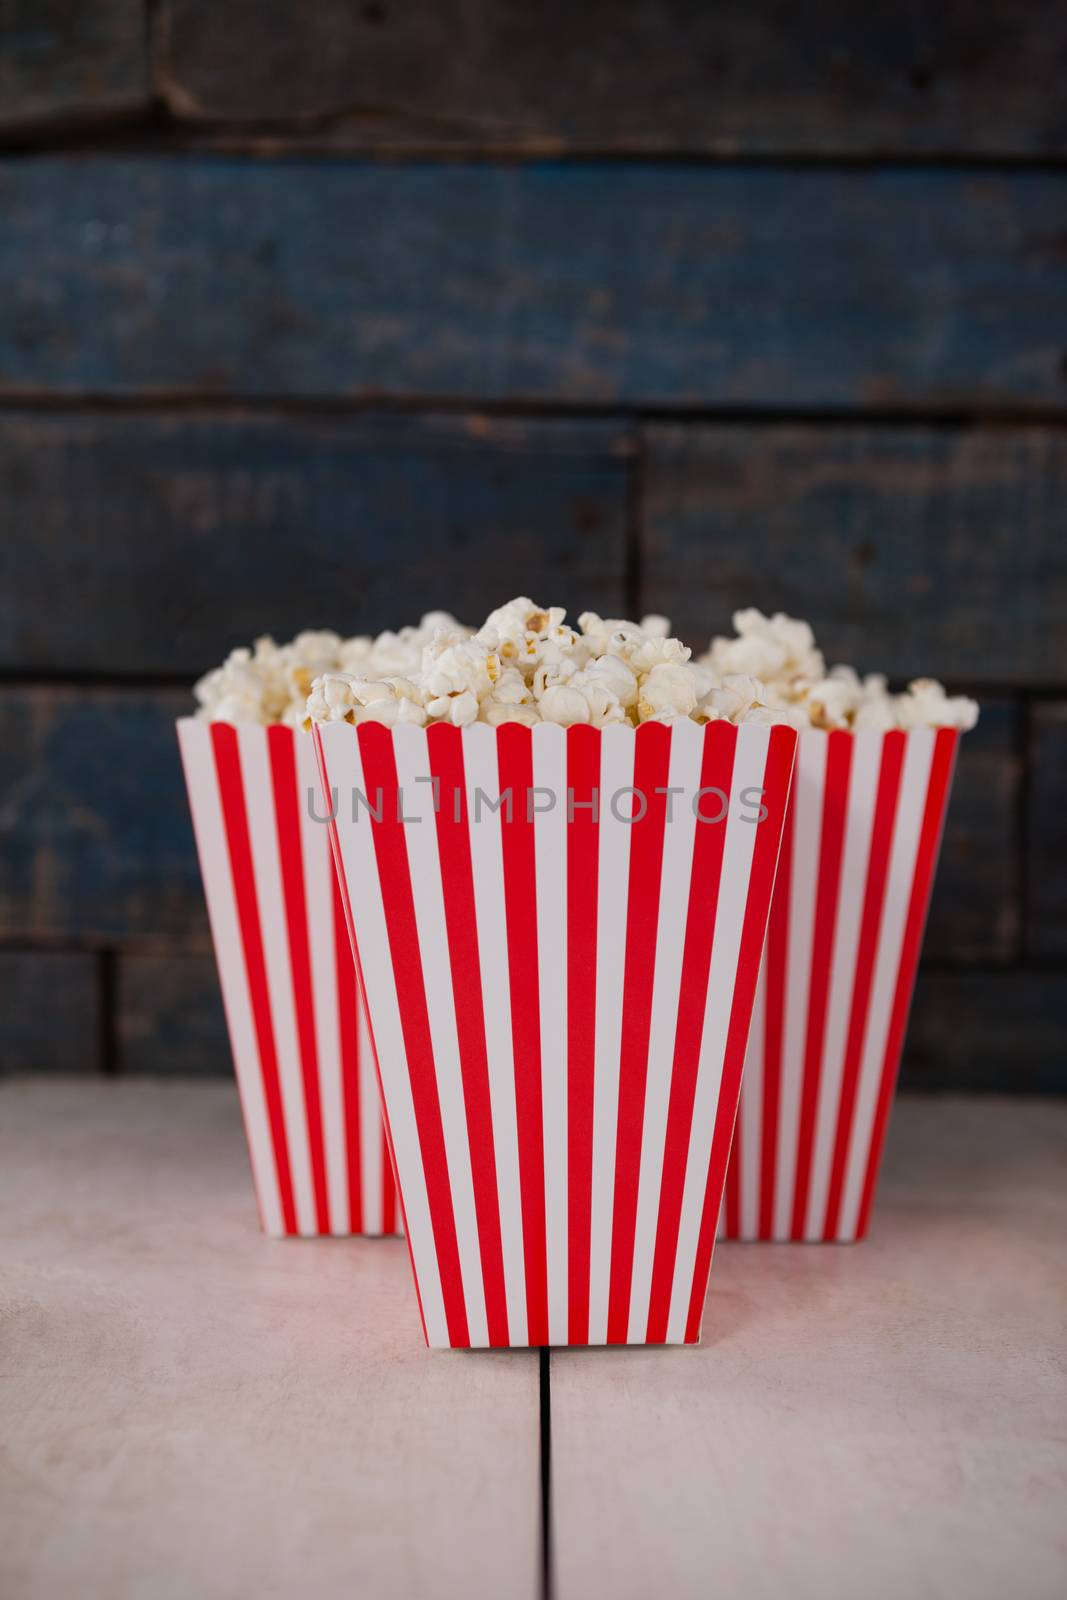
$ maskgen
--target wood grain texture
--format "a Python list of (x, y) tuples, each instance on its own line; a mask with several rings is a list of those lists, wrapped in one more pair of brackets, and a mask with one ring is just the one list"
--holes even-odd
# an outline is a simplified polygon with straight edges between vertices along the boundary
[(1067, 433), (1046, 429), (722, 425), (697, 427), (669, 425), (648, 431), (644, 495), (644, 604), (671, 616), (682, 636), (699, 640), (729, 629), (734, 608), (753, 604), (810, 619), (827, 657), (903, 679), (926, 675), (979, 684), (1067, 683), (1067, 546), (1062, 535), (1067, 483)]
[(1020, 754), (1020, 709), (1008, 701), (983, 700), (978, 726), (962, 739), (923, 950), (926, 958), (959, 964), (1019, 961), (1021, 954), (1021, 850), (1022, 762)]
[(793, 170), (576, 163), (527, 166), (260, 162), (210, 158), (48, 159), (0, 164), (0, 206), (11, 220), (0, 236), (0, 279), (15, 286), (0, 302), (0, 394), (388, 396), (681, 408), (698, 406), (1061, 408), (1066, 401), (1067, 275), (1063, 272), (1067, 174), (943, 169)]
[(1067, 976), (1059, 972), (1022, 971), (920, 972), (901, 1068), (901, 1083), (904, 1088), (928, 1091), (973, 1091), (1055, 1095), (1067, 1095)]
[(1, 949), (0, 954), (0, 1073), (42, 1072), (93, 1073), (101, 1069), (101, 995), (97, 957), (86, 951), (60, 951)]
[(1062, 7), (1045, 0), (997, 0), (978, 9), (962, 0), (914, 12), (882, 0), (858, 9), (846, 0), (804, 0), (790, 8), (738, 0), (708, 6), (689, 0), (658, 0), (640, 6), (554, 0), (532, 7), (515, 0), (324, 1), (301, 7), (288, 0), (164, 0), (157, 13), (157, 81), (173, 113), (199, 122), (276, 124), (294, 132), (326, 122), (337, 139), (366, 147), (428, 146), (530, 150), (558, 149), (663, 153), (827, 155), (885, 153), (1053, 154), (1067, 150), (1067, 119), (1060, 88), (1067, 66), (1067, 30)]
[(4, 777), (0, 815), (0, 937), (11, 941), (60, 939), (107, 945), (133, 938), (167, 947), (209, 949), (206, 918), (174, 727), (175, 718), (189, 712), (190, 698), (181, 692), (37, 688), (0, 690), (0, 739)]
[(233, 1070), (216, 966), (212, 956), (180, 956), (127, 953), (118, 957), (115, 1005), (116, 1070), (131, 1075), (229, 1076)]
[(0, 137), (40, 125), (91, 123), (147, 108), (150, 100), (144, 0), (5, 0), (0, 9)]
[(1042, 960), (1064, 960), (1067, 956), (1067, 701), (1036, 703), (1030, 709), (1029, 741), (1028, 870), (1028, 910), (1027, 953)]
[(604, 1594), (622, 1600), (658, 1595), (842, 1600), (861, 1589), (874, 1600), (921, 1594), (929, 1600), (999, 1600), (1008, 1591), (1033, 1600), (1054, 1600), (1062, 1588), (1067, 1457), (1062, 1434), (1063, 1328), (1067, 1310), (1067, 1196), (1062, 1179), (1067, 1107), (953, 1099), (901, 1102), (896, 1108), (870, 1237), (858, 1246), (783, 1247), (725, 1244), (716, 1251), (700, 1348), (551, 1353), (553, 1509), (558, 1600)]
[(0, 1272), (3, 1276), (5, 1425), (0, 1477), (0, 1590), (17, 1597), (83, 1596), (87, 1600), (231, 1600), (236, 1597), (403, 1600), (533, 1600), (538, 1593), (538, 1365), (536, 1353), (486, 1351), (473, 1359), (432, 1356), (424, 1347), (407, 1250), (402, 1239), (273, 1241), (259, 1234), (235, 1089), (224, 1084), (26, 1082), (0, 1087)]
[[(609, 425), (414, 418), (231, 417), (177, 414), (159, 416), (14, 414), (0, 417), (0, 488), (9, 535), (0, 545), (0, 663), (22, 671), (187, 672), (191, 679), (264, 631), (285, 639), (310, 626), (333, 626), (346, 634), (401, 625), (445, 604), (477, 623), (505, 596), (524, 591), (542, 598), (564, 589), (585, 605), (620, 613), (626, 557), (627, 435)], [(61, 605), (56, 597), (73, 590), (79, 604)]]

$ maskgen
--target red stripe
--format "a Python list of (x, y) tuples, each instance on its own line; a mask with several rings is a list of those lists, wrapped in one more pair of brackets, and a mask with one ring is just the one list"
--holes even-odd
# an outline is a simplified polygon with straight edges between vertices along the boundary
[(210, 730), (217, 775), (262, 1078), (275, 1161), (285, 1233), (297, 1233), (292, 1182), (269, 997), (269, 991), (236, 729), (230, 724), (211, 723)]
[(331, 864), (340, 1064), (342, 1087), (350, 1229), (354, 1233), (363, 1232), (363, 1218), (361, 1172), (361, 1135), (360, 1074), (362, 1066), (359, 1053), (357, 982), (350, 941), (336, 875)]
[(878, 945), (905, 748), (906, 734), (895, 730), (884, 735), (853, 988), (833, 1156), (823, 1235), (829, 1241), (836, 1237), (842, 1191)]
[(330, 1232), (319, 1071), (307, 919), (307, 907), (298, 804), (298, 788), (294, 730), (278, 724), (267, 729), (280, 868), (287, 923), (289, 958), (302, 1078), (317, 1229), (321, 1235)]
[[(726, 829), (725, 821), (697, 823), (687, 913), (657, 1227), (650, 1292), (647, 1342), (660, 1344), (666, 1339), (683, 1193), (706, 1004)], [(705, 728), (700, 787), (717, 788), (730, 795), (737, 731), (731, 723), (715, 722)], [(710, 808), (713, 796), (704, 803)]]
[(904, 1038), (945, 819), (959, 737), (955, 730), (941, 729), (936, 736), (898, 972), (882, 1070), (882, 1074), (858, 1218), (857, 1238), (866, 1234)]
[(493, 1128), (470, 839), (461, 730), (442, 724), (427, 731), (429, 768), (440, 800), (436, 811), (436, 827), (458, 1041), (490, 1346), (506, 1347), (509, 1340)]
[(535, 846), (533, 821), (528, 816), (528, 799), (533, 787), (531, 730), (515, 723), (503, 725), (496, 731), (500, 793), (511, 792), (511, 811), (500, 811), (518, 1139), (529, 1344), (548, 1345), (546, 1226), (537, 941)]
[(855, 735), (837, 730), (828, 734), (823, 789), (816, 900), (812, 942), (804, 1057), (791, 1234), (793, 1240), (802, 1240), (811, 1178), (812, 1151), (822, 1067), (827, 1010), (844, 843), (848, 814), (851, 762)]
[(655, 963), (667, 795), (655, 793), (669, 783), (671, 731), (665, 724), (651, 722), (636, 732), (633, 787), (635, 815), (640, 813), (642, 801), (647, 809), (630, 826), (631, 833), (620, 1050), (613, 1221), (609, 1289), (607, 1343), (625, 1343), (627, 1339)]
[(398, 818), (398, 781), (391, 732), (380, 724), (364, 723), (357, 731), (368, 795), (373, 800), (378, 789), (382, 795), (381, 817), (371, 823), (415, 1116), (437, 1256), (450, 1345), (458, 1348), (470, 1345), (445, 1144), (404, 829)]
[(698, 1241), (685, 1339), (690, 1343), (699, 1339), (726, 1167), (730, 1151), (751, 1018), (797, 744), (796, 730), (783, 726), (771, 727), (764, 777), (764, 801), (768, 815), (757, 827), (723, 1065), (701, 1226)]
[(786, 815), (769, 919), (765, 957), (766, 987), (763, 1049), (763, 1092), (759, 1235), (761, 1241), (773, 1238), (782, 1060), (784, 1029), (795, 806), (788, 806)]
[(599, 788), (601, 733), (587, 726), (573, 726), (567, 732), (567, 786), (574, 799), (573, 815), (567, 826), (567, 897), (568, 1243), (569, 1340), (573, 1344), (587, 1344), (589, 1334), (589, 1302), (595, 1041), (599, 825), (588, 805)]

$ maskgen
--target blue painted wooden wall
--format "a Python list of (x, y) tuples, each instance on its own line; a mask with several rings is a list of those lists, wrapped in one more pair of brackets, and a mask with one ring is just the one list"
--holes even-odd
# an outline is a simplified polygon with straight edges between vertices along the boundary
[(14, 0), (0, 18), (0, 1068), (172, 1073), (224, 1070), (222, 1026), (172, 730), (194, 675), (258, 631), (394, 625), (440, 603), (473, 617), (515, 590), (609, 611), (664, 610), (698, 644), (747, 602), (810, 616), (830, 654), (903, 678), (927, 671), (980, 696), (986, 709), (961, 763), (905, 1069), (912, 1085), (1042, 1091), (1067, 1087), (1067, 81), (1067, 11), (1048, 0), (995, 0), (902, 12), (899, 5), (737, 3), (477, 0), (228, 0)]

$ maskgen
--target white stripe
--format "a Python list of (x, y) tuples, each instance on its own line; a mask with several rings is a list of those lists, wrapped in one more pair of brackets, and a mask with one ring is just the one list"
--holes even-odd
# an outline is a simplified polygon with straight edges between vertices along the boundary
[[(548, 1324), (550, 1344), (565, 1345), (568, 1341), (567, 1035), (567, 799), (566, 734), (563, 728), (546, 724), (532, 737), (533, 785), (555, 797), (551, 810), (537, 811), (534, 818), (537, 911), (540, 1044), (545, 1188)], [(534, 795), (532, 804), (548, 806), (547, 795)]]
[[(476, 792), (495, 800), (500, 791), (496, 730), (482, 724), (465, 729), (463, 739), (464, 769), (490, 1089), (509, 1338), (512, 1345), (526, 1345), (528, 1337), (515, 1085), (501, 834), (499, 813), (483, 805), (475, 811)], [(452, 804), (451, 796), (442, 794), (442, 804)]]
[(770, 729), (748, 724), (738, 729), (737, 741), (705, 1011), (667, 1331), (667, 1343), (683, 1343), (693, 1287), (694, 1270), (706, 1190), (728, 1029), (736, 980), (740, 942), (747, 905), (753, 853), (759, 824), (744, 820), (737, 797), (744, 788), (764, 786)]
[[(630, 728), (606, 727), (601, 732), (596, 980), (596, 1026), (594, 1069), (589, 1318), (589, 1344), (604, 1344), (607, 1336), (614, 1195), (622, 1013), (625, 959), (631, 821), (620, 821), (612, 809), (611, 799), (634, 782), (635, 736)], [(633, 796), (624, 796), (617, 808), (625, 818)]]
[(488, 1347), (488, 1332), (464, 1088), (461, 1068), (448, 934), (446, 921), (426, 731), (411, 727), (393, 729), (393, 747), (403, 811), (404, 829), (425, 994), (470, 1341), (473, 1347)]
[(237, 1082), (262, 1226), (272, 1236), (283, 1236), (285, 1229), (256, 1037), (209, 725), (192, 718), (179, 719), (177, 728)]
[(821, 824), (828, 736), (817, 729), (800, 734), (792, 792), (793, 832), (785, 990), (773, 1232), (776, 1239), (790, 1239), (796, 1179), (807, 1021), (810, 992), (816, 898), (821, 865), (820, 856)]
[(372, 1042), (365, 1009), (357, 989), (356, 1008), (356, 1026), (358, 1069), (360, 1199), (362, 1215), (362, 1229), (365, 1234), (380, 1235), (384, 1227), (383, 1182), (383, 1138), (382, 1117), (378, 1094)]
[(700, 786), (705, 731), (688, 720), (672, 727), (668, 786), (684, 792), (667, 796), (668, 816), (664, 834), (639, 1179), (635, 1223), (634, 1251), (627, 1339), (632, 1343), (645, 1342), (663, 1173), (666, 1129), (674, 1061), (674, 1052), (696, 828), (692, 800)]
[(271, 771), (266, 728), (247, 724), (237, 730), (261, 929), (298, 1232), (307, 1237), (318, 1233), (311, 1173), (304, 1087), (297, 1031), (289, 945)]
[(888, 1033), (910, 900), (936, 737), (935, 730), (923, 728), (908, 732), (880, 929), (876, 945), (876, 959), (846, 1169), (837, 1237), (847, 1241), (855, 1237)]
[(370, 819), (365, 807), (360, 807), (357, 822), (352, 818), (352, 796), (355, 789), (367, 794), (357, 738), (349, 725), (323, 727), (320, 734), (329, 784), (339, 789), (338, 831), (345, 882), (351, 907), (394, 1149), (403, 1194), (411, 1251), (418, 1283), (428, 1343), (433, 1348), (448, 1347), (449, 1340), (412, 1095)]
[(333, 875), (328, 826), (313, 819), (308, 804), (310, 790), (316, 816), (327, 815), (320, 796), (317, 766), (312, 739), (304, 733), (294, 733), (297, 777), (297, 798), (304, 876), (309, 954), (330, 1232), (342, 1236), (352, 1231), (349, 1201), (342, 1072), (341, 1068), (336, 956), (333, 903)]
[(754, 1049), (760, 1057), (760, 1069), (750, 1074), (746, 1065), (739, 1111), (739, 1128), (735, 1131), (734, 1154), (740, 1156), (739, 1215), (738, 1237), (747, 1240), (756, 1240), (759, 1236), (762, 1154), (763, 1104), (764, 1078), (762, 1068), (766, 1018), (766, 962), (761, 967), (756, 989), (750, 1035), (750, 1051)]
[(838, 901), (833, 940), (826, 1023), (822, 1055), (809, 1190), (804, 1233), (807, 1240), (820, 1240), (825, 1230), (826, 1208), (840, 1103), (849, 1020), (852, 1004), (856, 964), (884, 735), (871, 729), (853, 735)]

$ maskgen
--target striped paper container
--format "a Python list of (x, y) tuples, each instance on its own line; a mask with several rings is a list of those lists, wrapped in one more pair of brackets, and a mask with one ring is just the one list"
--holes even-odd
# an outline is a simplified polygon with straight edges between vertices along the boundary
[(956, 731), (923, 729), (909, 732), (802, 732), (755, 1009), (719, 1236), (749, 1240), (853, 1241), (867, 1229), (911, 999), (959, 738)]
[(639, 728), (404, 727), (330, 725), (316, 731), (335, 822), (338, 869), (367, 1001), (425, 1334), (431, 1347), (692, 1343), (698, 1338), (797, 736), (792, 729), (683, 723)]
[(381, 1234), (395, 1231), (395, 1193), (380, 1111), (370, 1044), (331, 858), (329, 829), (309, 815), (308, 794), (317, 806), (320, 790), (313, 741), (288, 727), (233, 726), (188, 718), (178, 721), (178, 733), (262, 1226), (270, 1235)]

